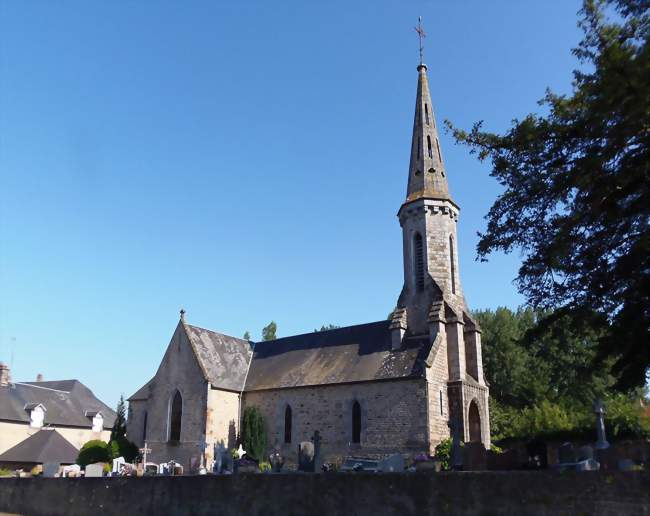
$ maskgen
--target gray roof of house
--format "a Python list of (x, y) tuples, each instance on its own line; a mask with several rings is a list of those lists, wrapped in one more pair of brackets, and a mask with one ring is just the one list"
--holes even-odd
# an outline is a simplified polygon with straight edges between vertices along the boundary
[(42, 429), (37, 432), (6, 451), (0, 455), (0, 462), (8, 462), (31, 463), (43, 464), (49, 462), (56, 462), (62, 464), (71, 464), (75, 463), (79, 452), (76, 448), (55, 430)]
[(389, 328), (390, 320), (371, 323), (288, 337), (255, 344), (254, 354), (245, 387), (246, 391), (390, 379), (422, 377), (424, 373), (423, 362), (429, 351), (428, 339), (407, 339), (401, 350), (391, 350), (391, 333)]
[(46, 408), (44, 424), (83, 427), (92, 427), (92, 420), (85, 413), (101, 411), (103, 418), (104, 428), (112, 428), (116, 415), (115, 411), (96, 398), (90, 389), (77, 380), (12, 383), (7, 386), (0, 387), (0, 420), (24, 422), (29, 423), (30, 415), (26, 407), (31, 404), (41, 404)]
[(210, 330), (186, 324), (186, 331), (200, 366), (206, 378), (214, 387), (236, 391), (241, 391), (244, 387), (249, 364), (252, 353), (252, 343), (246, 340), (221, 334)]

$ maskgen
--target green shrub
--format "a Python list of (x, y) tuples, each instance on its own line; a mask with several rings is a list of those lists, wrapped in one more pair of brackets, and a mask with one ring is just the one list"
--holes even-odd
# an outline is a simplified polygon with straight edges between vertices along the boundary
[(11, 470), (6, 468), (0, 468), (0, 477), (13, 476), (14, 474), (15, 473)]
[(91, 440), (84, 444), (80, 451), (76, 462), (82, 467), (84, 467), (90, 464), (98, 462), (108, 462), (110, 457), (107, 443), (100, 440)]
[(272, 467), (270, 463), (268, 462), (260, 462), (259, 465), (258, 465), (261, 472), (270, 472), (272, 469)]
[(449, 470), (450, 468), (452, 441), (450, 438), (447, 438), (442, 441), (436, 446), (435, 451), (435, 456), (436, 460), (440, 462), (442, 470)]
[(259, 461), (266, 459), (267, 437), (265, 421), (263, 416), (259, 410), (255, 407), (247, 407), (244, 412), (242, 427), (242, 444), (248, 455)]
[(110, 460), (119, 457), (123, 457), (126, 462), (132, 462), (139, 456), (139, 450), (137, 446), (124, 437), (119, 437), (108, 442), (108, 452)]

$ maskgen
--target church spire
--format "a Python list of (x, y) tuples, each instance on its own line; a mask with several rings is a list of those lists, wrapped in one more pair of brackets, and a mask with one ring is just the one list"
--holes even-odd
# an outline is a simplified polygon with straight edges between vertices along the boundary
[(420, 42), (420, 63), (417, 69), (419, 74), (413, 131), (406, 203), (421, 198), (450, 199), (446, 173), (441, 153), (437, 128), (430, 95), (427, 73), (427, 66), (422, 61), (423, 57), (423, 45), (422, 41), (425, 36), (420, 20), (416, 29)]

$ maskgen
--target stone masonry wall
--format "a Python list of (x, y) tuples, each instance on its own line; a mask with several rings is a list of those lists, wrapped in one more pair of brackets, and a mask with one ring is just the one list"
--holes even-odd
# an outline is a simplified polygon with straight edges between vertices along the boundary
[(91, 514), (106, 516), (140, 515), (209, 516), (263, 516), (308, 515), (317, 516), (382, 516), (386, 515), (413, 516), (455, 515), (470, 516), (505, 515), (511, 516), (650, 515), (650, 472), (584, 472), (522, 471), (517, 472), (482, 472), (390, 474), (250, 474), (211, 476), (172, 477), (59, 479), (54, 478), (0, 479), (0, 512), (38, 516), (85, 516)]
[[(284, 455), (289, 461), (297, 462), (297, 449), (300, 441), (309, 441), (316, 429), (322, 436), (321, 449), (325, 461), (348, 455), (367, 456), (388, 454), (398, 452), (409, 454), (425, 452), (428, 448), (427, 405), (426, 381), (422, 380), (397, 380), (382, 382), (373, 382), (250, 392), (244, 393), (244, 406), (257, 406), (266, 417), (269, 447), (279, 444)], [(352, 444), (352, 407), (355, 400), (361, 405), (361, 444)], [(284, 417), (287, 404), (291, 405), (293, 418), (291, 443), (284, 443)]]
[[(428, 396), (428, 412), (429, 442), (430, 444), (429, 453), (433, 455), (437, 444), (444, 439), (448, 438), (450, 434), (448, 425), (449, 411), (447, 385), (448, 377), (447, 344), (447, 339), (443, 338), (437, 351), (431, 367), (427, 368), (426, 373)], [(443, 332), (444, 330), (444, 325), (440, 325)]]
[[(135, 423), (127, 428), (127, 432), (135, 433), (136, 442), (140, 443), (142, 433), (143, 411), (147, 410), (147, 442), (152, 451), (148, 459), (156, 463), (168, 461), (172, 459), (183, 465), (186, 469), (190, 467), (191, 456), (198, 457), (200, 440), (206, 429), (206, 414), (208, 385), (196, 360), (189, 341), (181, 324), (179, 324), (174, 333), (153, 382), (150, 396), (146, 403), (134, 403), (131, 410)], [(181, 392), (183, 407), (180, 443), (170, 443), (168, 439), (168, 427), (171, 399), (177, 389)]]
[(213, 447), (221, 442), (229, 449), (236, 448), (236, 438), (239, 431), (239, 401), (240, 395), (237, 393), (214, 389), (210, 389), (208, 392), (207, 404), (206, 443), (206, 463), (214, 458)]

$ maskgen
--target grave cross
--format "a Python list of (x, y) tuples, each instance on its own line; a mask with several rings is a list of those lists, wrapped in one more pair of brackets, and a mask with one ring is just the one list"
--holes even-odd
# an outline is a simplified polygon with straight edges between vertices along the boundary
[(206, 442), (205, 435), (201, 435), (201, 438), (199, 442), (199, 446), (201, 453), (200, 452), (200, 457), (199, 474), (203, 475), (207, 473), (207, 471), (205, 465), (205, 456)]
[(146, 470), (147, 457), (147, 454), (151, 452), (152, 450), (147, 446), (147, 442), (145, 440), (144, 445), (144, 447), (139, 449), (139, 452), (142, 453), (143, 457), (143, 465)]
[(596, 449), (606, 449), (610, 446), (606, 438), (605, 430), (604, 417), (605, 409), (602, 400), (598, 399), (594, 404), (594, 412), (596, 416), (596, 423), (597, 441), (595, 445)]

